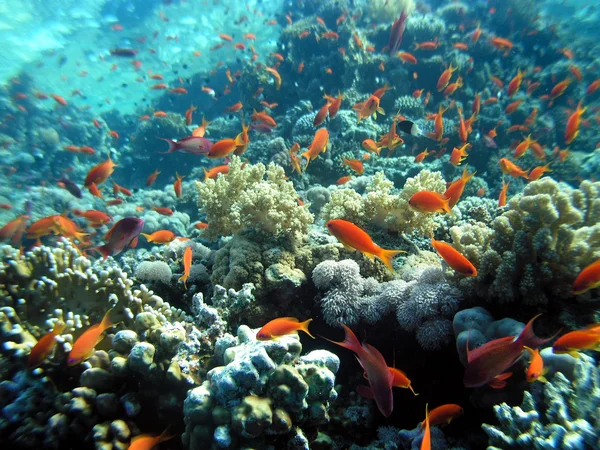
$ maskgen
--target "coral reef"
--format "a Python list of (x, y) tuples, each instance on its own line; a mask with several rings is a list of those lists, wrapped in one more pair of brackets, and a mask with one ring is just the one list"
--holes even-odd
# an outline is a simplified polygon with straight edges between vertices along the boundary
[(199, 207), (206, 215), (207, 228), (203, 236), (212, 239), (237, 233), (246, 228), (252, 228), (276, 236), (285, 234), (290, 237), (305, 234), (309, 226), (313, 221), (313, 217), (306, 207), (297, 205), (298, 196), (291, 183), (285, 180), (285, 174), (282, 168), (272, 164), (267, 168), (262, 164), (251, 165), (242, 163), (240, 159), (233, 156), (227, 176), (196, 183), (199, 196)]
[[(600, 212), (600, 184), (583, 181), (577, 190), (547, 177), (528, 184), (521, 195), (514, 196), (507, 205), (507, 210), (494, 219), (490, 226), (480, 223), (466, 224), (450, 230), (455, 247), (462, 252), (478, 267), (479, 273), (477, 278), (460, 280), (460, 286), (468, 295), (483, 298), (490, 302), (509, 302), (522, 301), (529, 305), (549, 304), (550, 299), (557, 301), (572, 297), (571, 284), (579, 270), (600, 257), (600, 228), (597, 223)], [(578, 297), (581, 302), (588, 298), (590, 294)]]
[(325, 220), (344, 219), (362, 227), (368, 224), (386, 229), (393, 232), (404, 233), (418, 232), (425, 234), (436, 228), (437, 224), (433, 220), (432, 215), (415, 211), (409, 207), (408, 200), (417, 192), (426, 190), (444, 193), (446, 186), (440, 173), (423, 170), (415, 177), (407, 180), (402, 190), (397, 194), (393, 194), (393, 183), (386, 178), (383, 172), (378, 172), (367, 186), (367, 191), (365, 195), (361, 195), (352, 189), (339, 189), (331, 193), (331, 200), (323, 208), (322, 214)]
[(183, 436), (184, 446), (191, 450), (206, 448), (236, 448), (241, 445), (264, 446), (267, 438), (280, 438), (281, 445), (290, 445), (298, 439), (302, 427), (315, 427), (329, 422), (328, 410), (330, 403), (338, 397), (334, 387), (336, 373), (339, 367), (339, 358), (328, 351), (316, 350), (300, 357), (302, 346), (297, 335), (289, 335), (276, 340), (260, 342), (255, 339), (256, 331), (242, 325), (237, 331), (237, 338), (225, 337), (227, 344), (216, 343), (224, 365), (212, 369), (202, 385), (189, 391), (184, 406), (186, 430)]
[(538, 450), (551, 448), (576, 449), (597, 448), (600, 444), (600, 437), (598, 433), (599, 424), (596, 412), (599, 405), (600, 371), (592, 358), (582, 355), (575, 365), (574, 377), (570, 379), (560, 372), (555, 373), (547, 383), (536, 383), (529, 392), (525, 390), (522, 405), (512, 407), (504, 403), (494, 406), (499, 425), (483, 424), (483, 428), (489, 437), (489, 449), (534, 449)]

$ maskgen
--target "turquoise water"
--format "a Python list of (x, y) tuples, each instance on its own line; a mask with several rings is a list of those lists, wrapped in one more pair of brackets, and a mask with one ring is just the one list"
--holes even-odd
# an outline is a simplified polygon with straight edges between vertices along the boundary
[[(596, 412), (599, 402), (596, 364), (600, 246), (600, 120), (599, 9), (593, 2), (575, 1), (247, 1), (205, 0), (59, 1), (7, 1), (0, 7), (0, 442), (7, 448), (74, 448), (297, 449), (435, 449), (600, 448)], [(427, 416), (431, 427), (418, 426)]]

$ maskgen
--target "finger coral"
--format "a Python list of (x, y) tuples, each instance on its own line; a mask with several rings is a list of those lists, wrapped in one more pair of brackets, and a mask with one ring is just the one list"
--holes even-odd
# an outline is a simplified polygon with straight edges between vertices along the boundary
[[(469, 280), (461, 280), (460, 285), (471, 295), (484, 298), (488, 301), (509, 302), (521, 301), (530, 305), (547, 304), (550, 300), (557, 301), (572, 298), (571, 285), (579, 270), (600, 257), (600, 183), (582, 182), (578, 190), (547, 177), (527, 184), (522, 195), (516, 196), (509, 201), (506, 211), (494, 219), (490, 227), (480, 222), (453, 227), (450, 231), (455, 247), (462, 252), (478, 267), (479, 276)], [(588, 295), (579, 296), (581, 300), (588, 299)]]
[(205, 213), (208, 226), (203, 236), (209, 239), (235, 234), (247, 228), (251, 228), (276, 236), (284, 235), (291, 236), (305, 234), (314, 218), (307, 208), (298, 204), (298, 196), (291, 182), (285, 181), (285, 173), (282, 167), (271, 164), (267, 168), (262, 164), (243, 164), (240, 158), (233, 157), (228, 175), (196, 183), (199, 196), (199, 205), (201, 212)]

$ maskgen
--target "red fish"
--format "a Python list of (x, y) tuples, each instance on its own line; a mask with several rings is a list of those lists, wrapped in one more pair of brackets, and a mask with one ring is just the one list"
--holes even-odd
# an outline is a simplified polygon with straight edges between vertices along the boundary
[(256, 336), (257, 340), (270, 340), (282, 336), (294, 333), (298, 331), (303, 331), (314, 339), (314, 337), (309, 331), (308, 327), (312, 319), (309, 319), (303, 322), (299, 322), (298, 318), (290, 317), (280, 317), (269, 322), (258, 331)]
[(171, 439), (176, 436), (168, 434), (168, 428), (164, 431), (159, 436), (155, 436), (148, 434), (143, 434), (133, 437), (129, 446), (127, 450), (152, 450), (161, 443)]
[(406, 21), (408, 17), (407, 13), (403, 9), (400, 16), (398, 19), (395, 19), (390, 31), (390, 35), (388, 45), (389, 54), (391, 55), (398, 51), (402, 42), (403, 36), (406, 26)]
[(189, 136), (175, 141), (164, 138), (157, 138), (169, 143), (169, 150), (166, 152), (157, 152), (163, 154), (167, 154), (177, 152), (189, 153), (199, 155), (207, 155), (213, 145), (211, 141), (201, 136)]
[(518, 337), (509, 336), (493, 340), (473, 350), (467, 349), (468, 362), (465, 372), (463, 380), (465, 387), (478, 387), (491, 383), (500, 388), (507, 384), (497, 377), (505, 378), (507, 374), (504, 373), (519, 360), (522, 355), (525, 346), (533, 348), (538, 347), (552, 339), (553, 337), (545, 339), (537, 337), (533, 331), (533, 323), (540, 313), (530, 320)]
[(97, 186), (98, 185), (104, 183), (109, 176), (114, 172), (114, 169), (117, 165), (109, 158), (107, 160), (97, 165), (90, 170), (87, 175), (84, 182), (84, 187), (89, 187), (93, 184)]
[(449, 199), (440, 193), (429, 191), (421, 191), (414, 194), (409, 200), (409, 206), (418, 211), (424, 213), (447, 213), (452, 215), (451, 207), (449, 203)]
[(433, 238), (431, 240), (431, 245), (451, 268), (462, 275), (472, 277), (477, 276), (477, 270), (471, 262), (463, 255), (451, 245), (442, 241), (438, 241)]
[(146, 182), (146, 186), (149, 187), (153, 185), (157, 178), (157, 177), (161, 172), (157, 170), (156, 170), (147, 178)]
[(544, 366), (544, 362), (539, 349), (534, 350), (526, 346), (524, 348), (529, 354), (530, 358), (530, 362), (528, 367), (525, 372), (527, 381), (531, 383), (537, 381), (545, 382), (548, 380), (543, 376), (547, 373), (547, 369)]
[(374, 398), (379, 410), (385, 417), (389, 417), (393, 410), (393, 394), (392, 390), (393, 376), (390, 372), (383, 356), (377, 349), (367, 343), (361, 344), (350, 328), (342, 324), (345, 331), (345, 337), (344, 341), (340, 342), (330, 340), (330, 342), (341, 346), (354, 352), (367, 375), (370, 387), (362, 386), (358, 388), (359, 392), (367, 397)]
[[(430, 426), (434, 426), (447, 425), (454, 419), (461, 416), (464, 412), (463, 408), (456, 404), (446, 404), (438, 407), (434, 409), (429, 412), (429, 421)], [(420, 429), (422, 429), (426, 426), (426, 422), (424, 420), (420, 425)]]
[(133, 217), (127, 217), (116, 222), (110, 230), (105, 234), (104, 239), (108, 242), (104, 245), (92, 249), (99, 252), (105, 260), (109, 256), (115, 256), (122, 252), (141, 232), (145, 222), (141, 219)]
[(594, 324), (583, 329), (570, 332), (557, 339), (552, 348), (554, 353), (559, 354), (563, 354), (567, 353), (574, 357), (578, 358), (579, 354), (578, 351), (589, 350), (600, 350), (600, 324)]

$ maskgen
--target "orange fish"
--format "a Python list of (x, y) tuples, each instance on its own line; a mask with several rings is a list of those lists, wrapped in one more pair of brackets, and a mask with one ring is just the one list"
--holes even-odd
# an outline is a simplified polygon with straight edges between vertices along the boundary
[(350, 176), (345, 176), (340, 178), (336, 181), (337, 186), (338, 185), (342, 185), (345, 184), (351, 180), (353, 178)]
[(513, 44), (510, 40), (504, 38), (500, 38), (496, 37), (497, 38), (492, 38), (490, 41), (493, 46), (500, 50), (505, 52), (503, 56), (507, 56), (508, 54), (512, 49), (514, 45)]
[(172, 216), (174, 212), (170, 208), (166, 207), (159, 207), (153, 206), (152, 209), (159, 214), (167, 216)]
[(447, 85), (443, 93), (444, 97), (447, 97), (453, 94), (458, 88), (463, 86), (463, 81), (462, 77), (459, 76), (456, 82)]
[(98, 224), (100, 225), (110, 223), (112, 219), (105, 213), (101, 211), (93, 210), (82, 211), (74, 208), (73, 213), (76, 216), (84, 218), (93, 224)]
[(15, 219), (9, 222), (0, 229), (0, 241), (4, 241), (10, 239), (12, 244), (14, 245), (18, 244), (21, 240), (22, 236), (26, 229), (29, 216), (22, 215)]
[(379, 410), (385, 417), (389, 417), (393, 411), (393, 394), (392, 390), (393, 376), (390, 372), (383, 355), (374, 347), (366, 343), (361, 344), (354, 333), (346, 325), (342, 324), (345, 331), (345, 337), (344, 341), (339, 342), (326, 339), (335, 344), (355, 352), (360, 364), (366, 373), (370, 386), (358, 386), (357, 390), (363, 396), (374, 399)]
[(518, 100), (516, 101), (515, 101), (506, 106), (505, 111), (506, 114), (511, 114), (516, 111), (523, 102), (522, 100)]
[[(429, 418), (430, 426), (435, 426), (446, 425), (456, 418), (461, 416), (464, 412), (463, 408), (456, 404), (446, 404), (438, 407), (434, 409), (429, 412)], [(420, 426), (420, 431), (426, 426), (426, 422), (424, 420)]]
[(516, 178), (518, 177), (522, 177), (526, 179), (528, 178), (528, 172), (524, 170), (506, 158), (500, 158), (499, 162), (502, 172)]
[(95, 183), (91, 183), (88, 187), (88, 189), (91, 195), (99, 198), (104, 199), (103, 193), (101, 191)]
[(233, 139), (223, 139), (213, 144), (208, 153), (207, 156), (212, 159), (221, 158), (225, 157), (230, 154), (235, 150), (237, 146), (242, 144), (241, 140)]
[(109, 176), (114, 172), (114, 168), (118, 166), (109, 158), (107, 160), (97, 165), (90, 170), (87, 175), (84, 182), (84, 187), (89, 187), (93, 184), (97, 186), (98, 185), (104, 183)]
[(597, 91), (600, 87), (600, 78), (592, 82), (586, 89), (586, 95), (590, 95)]
[(429, 137), (440, 142), (442, 141), (444, 132), (443, 114), (448, 110), (443, 108), (442, 103), (439, 106), (438, 112), (435, 116), (434, 125), (434, 131), (428, 134), (428, 138)]
[(191, 105), (185, 113), (186, 125), (191, 125), (193, 121), (193, 113), (197, 108), (193, 105)]
[(583, 98), (579, 103), (576, 109), (569, 118), (567, 124), (565, 132), (565, 141), (567, 145), (571, 144), (579, 134), (579, 129), (581, 121), (581, 115), (588, 109), (583, 107)]
[(161, 172), (157, 170), (156, 170), (147, 178), (146, 182), (146, 186), (149, 187), (153, 185), (157, 178), (157, 177)]
[(318, 112), (315, 116), (313, 122), (313, 126), (317, 127), (323, 123), (326, 119), (329, 111), (329, 107), (331, 106), (331, 102), (328, 102), (320, 108)]
[(424, 431), (420, 447), (420, 450), (431, 450), (431, 445), (430, 422), (428, 409), (428, 405), (426, 405), (426, 416), (424, 422)]
[(187, 94), (188, 92), (185, 88), (181, 87), (177, 87), (177, 88), (170, 89), (169, 93), (170, 92), (175, 94), (182, 95)]
[(182, 181), (185, 176), (179, 176), (177, 172), (176, 173), (176, 180), (173, 185), (175, 194), (176, 194), (176, 197), (181, 198), (182, 194)]
[(507, 191), (509, 187), (510, 182), (506, 183), (503, 179), (502, 184), (502, 188), (500, 194), (499, 193), (498, 207), (502, 207), (506, 206), (507, 200)]
[(414, 160), (415, 163), (421, 163), (431, 152), (427, 149), (417, 155), (416, 156)]
[(461, 164), (468, 156), (467, 150), (471, 147), (471, 144), (467, 143), (460, 148), (454, 148), (451, 154), (450, 159), (450, 163), (455, 166), (457, 166)]
[(578, 275), (575, 280), (573, 284), (572, 289), (573, 295), (579, 295), (584, 293), (589, 290), (597, 288), (600, 284), (600, 260), (598, 260), (584, 268)]
[(314, 339), (308, 328), (312, 319), (309, 319), (303, 322), (299, 322), (298, 318), (290, 317), (282, 317), (270, 321), (259, 330), (256, 335), (256, 339), (261, 341), (270, 340), (299, 331), (303, 331)]
[(551, 163), (548, 163), (548, 164), (541, 166), (534, 167), (530, 172), (528, 176), (528, 181), (533, 181), (537, 180), (542, 177), (544, 173), (551, 172), (553, 171), (549, 169), (549, 167)]
[(52, 94), (51, 93), (51, 97), (58, 103), (63, 106), (65, 106), (67, 105), (67, 101), (62, 97), (58, 95)]
[(399, 52), (395, 55), (403, 61), (403, 62), (411, 64), (417, 64), (418, 62), (417, 58), (413, 55), (407, 52)]
[(273, 77), (275, 84), (276, 90), (280, 89), (282, 83), (282, 79), (278, 71), (273, 68), (267, 67), (265, 67), (265, 70), (269, 72)]
[(226, 112), (237, 112), (243, 109), (243, 104), (242, 102), (238, 102), (233, 105), (225, 109)]
[(195, 224), (194, 227), (199, 230), (203, 230), (208, 228), (208, 224), (207, 223), (199, 222)]
[(525, 73), (518, 69), (518, 73), (517, 74), (511, 81), (508, 86), (507, 90), (507, 94), (509, 98), (519, 91)]
[(202, 120), (202, 124), (198, 127), (192, 132), (192, 136), (197, 137), (204, 137), (205, 133), (206, 133), (206, 129), (211, 122), (206, 120), (203, 116)]
[(567, 333), (556, 340), (552, 347), (554, 354), (563, 354), (567, 353), (576, 358), (580, 358), (578, 351), (592, 350), (596, 351), (600, 350), (600, 324), (595, 323), (583, 329), (574, 331)]
[(376, 143), (376, 142), (370, 139), (365, 139), (362, 143), (362, 147), (366, 150), (372, 153), (376, 153), (378, 156), (380, 153), (381, 149)]
[(72, 349), (69, 354), (67, 362), (68, 366), (73, 366), (82, 362), (93, 355), (94, 347), (100, 343), (104, 338), (104, 331), (118, 324), (111, 321), (110, 316), (111, 308), (106, 313), (101, 323), (90, 326), (74, 343)]
[(468, 166), (466, 166), (463, 171), (461, 178), (451, 183), (447, 188), (443, 195), (449, 199), (449, 204), (452, 209), (458, 202), (462, 196), (467, 182), (477, 173), (475, 172), (468, 174)]
[(261, 112), (257, 112), (255, 109), (251, 117), (251, 120), (260, 122), (266, 125), (271, 128), (276, 128), (277, 124), (273, 118), (266, 113), (266, 111)]
[(384, 249), (375, 244), (368, 233), (352, 223), (341, 219), (327, 221), (326, 226), (330, 233), (334, 236), (348, 249), (352, 249), (357, 250), (372, 260), (376, 257), (385, 264), (390, 271), (394, 272), (392, 261), (393, 257), (405, 251), (399, 250), (392, 250)]
[(310, 162), (318, 157), (320, 153), (327, 151), (327, 147), (329, 140), (329, 133), (326, 128), (322, 128), (317, 130), (314, 137), (312, 142), (306, 151), (300, 155), (305, 158), (307, 162), (305, 169), (305, 171)]
[(356, 173), (356, 174), (361, 175), (364, 173), (364, 166), (362, 162), (362, 161), (355, 159), (351, 159), (343, 158), (343, 165), (348, 167)]
[(341, 106), (344, 95), (339, 92), (337, 97), (335, 97), (324, 95), (324, 97), (329, 103), (330, 101), (329, 112), (329, 118), (332, 119), (336, 116)]
[(162, 118), (167, 117), (168, 114), (166, 112), (162, 111), (157, 111), (153, 113), (154, 118), (155, 117)]
[(449, 199), (440, 193), (429, 191), (421, 191), (414, 194), (409, 200), (409, 206), (417, 211), (424, 213), (447, 213), (452, 215), (451, 207), (449, 203)]
[(160, 230), (151, 234), (139, 233), (146, 238), (149, 243), (164, 244), (170, 243), (176, 238), (175, 234), (171, 231), (167, 230)]
[(571, 78), (567, 78), (564, 80), (556, 84), (551, 91), (550, 96), (549, 94), (550, 101), (549, 105), (551, 105), (554, 100), (560, 96), (564, 94), (565, 90), (567, 89), (571, 82)]
[(204, 181), (206, 181), (206, 179), (217, 179), (217, 176), (220, 174), (226, 175), (229, 171), (229, 166), (227, 165), (219, 165), (221, 166), (216, 166), (207, 171), (206, 169), (203, 169), (204, 173), (205, 176)]
[(438, 92), (440, 92), (444, 90), (448, 85), (453, 73), (457, 70), (457, 68), (452, 66), (452, 62), (449, 67), (442, 73), (437, 82), (437, 88)]
[(116, 195), (120, 193), (121, 193), (127, 196), (131, 196), (133, 195), (131, 191), (130, 190), (118, 185), (117, 183), (113, 182), (113, 194)]
[(58, 215), (53, 215), (42, 218), (33, 223), (28, 227), (26, 231), (26, 235), (28, 239), (36, 239), (52, 234), (59, 234), (56, 230), (57, 221)]
[(544, 366), (544, 362), (539, 349), (534, 350), (526, 346), (523, 347), (528, 353), (530, 357), (530, 362), (528, 367), (525, 372), (527, 381), (531, 383), (536, 381), (547, 382), (546, 378), (543, 376), (547, 373), (547, 369)]
[(184, 272), (180, 278), (179, 277), (178, 281), (183, 281), (185, 289), (187, 290), (187, 279), (189, 278), (192, 260), (192, 247), (188, 246), (185, 250), (183, 256), (183, 260)]
[(470, 261), (450, 244), (435, 240), (432, 236), (431, 245), (445, 262), (455, 271), (467, 277), (477, 276), (477, 270)]
[(536, 142), (535, 140), (531, 139), (531, 134), (527, 136), (525, 140), (518, 144), (515, 150), (513, 157), (517, 159), (521, 158), (527, 151), (530, 147), (532, 143)]
[(55, 337), (61, 334), (66, 327), (65, 323), (59, 321), (55, 323), (53, 330), (41, 337), (29, 354), (27, 363), (28, 367), (33, 368), (37, 367), (43, 363), (50, 354), (56, 345)]
[(381, 115), (385, 115), (384, 111), (379, 104), (381, 99), (373, 94), (369, 99), (362, 104), (362, 106), (358, 112), (358, 123), (360, 123), (363, 118), (367, 118), (372, 115), (376, 120), (378, 111)]
[(168, 435), (168, 429), (164, 430), (159, 436), (155, 436), (148, 434), (143, 434), (133, 437), (127, 450), (151, 450), (155, 448), (159, 443), (164, 442), (171, 439), (175, 437), (175, 435)]

